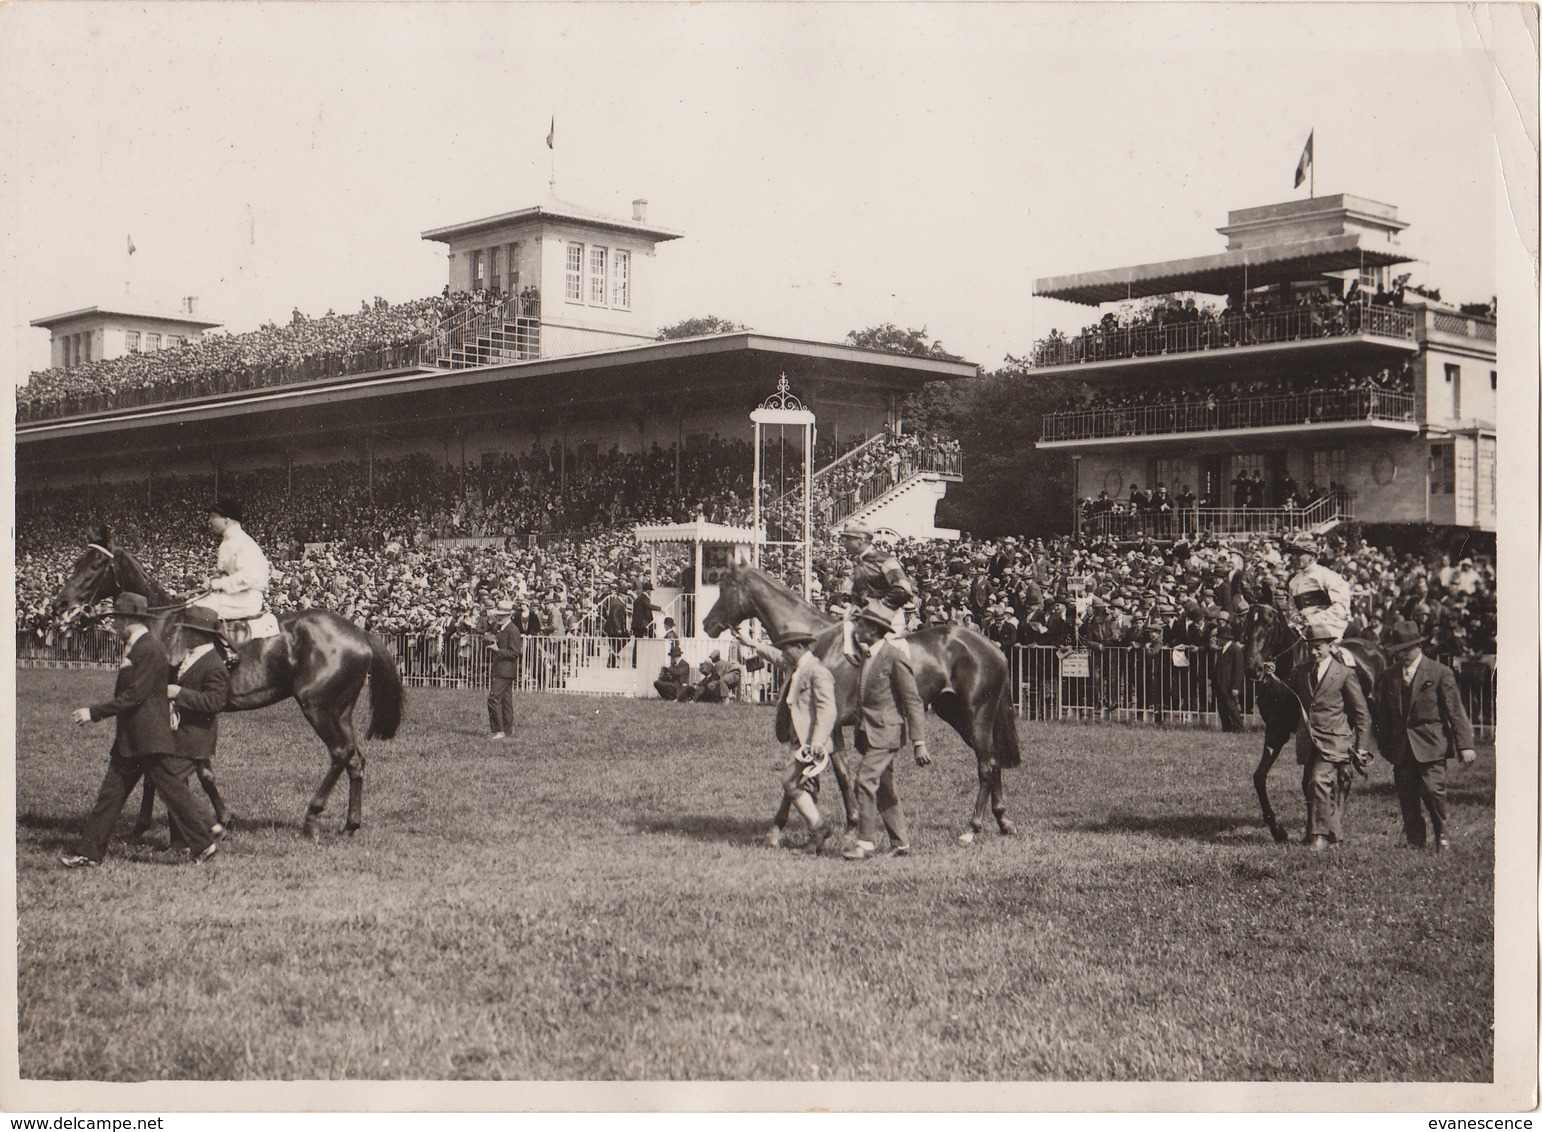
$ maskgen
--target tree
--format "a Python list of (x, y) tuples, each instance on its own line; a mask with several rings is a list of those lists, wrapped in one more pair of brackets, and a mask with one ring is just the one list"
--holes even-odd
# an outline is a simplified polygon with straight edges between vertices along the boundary
[(659, 330), (657, 336), (658, 340), (669, 340), (689, 337), (745, 331), (751, 329), (746, 325), (712, 315), (685, 319)]
[(929, 342), (926, 328), (901, 330), (891, 322), (862, 330), (849, 332), (845, 340), (846, 344), (858, 348), (959, 362), (961, 357), (945, 350), (939, 341)]

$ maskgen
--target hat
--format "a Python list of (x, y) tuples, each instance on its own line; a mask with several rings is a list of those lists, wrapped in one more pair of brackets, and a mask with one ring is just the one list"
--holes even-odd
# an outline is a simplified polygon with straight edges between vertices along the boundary
[(1384, 647), (1389, 654), (1400, 654), (1409, 649), (1421, 646), (1424, 642), (1424, 637), (1417, 624), (1408, 620), (1401, 620), (1392, 629), (1391, 639)]
[(1338, 639), (1332, 628), (1322, 623), (1313, 621), (1307, 624), (1303, 633), (1303, 639), (1310, 643), (1326, 641), (1332, 642)]
[(852, 536), (866, 538), (871, 538), (874, 533), (873, 528), (865, 522), (855, 521), (847, 524), (842, 528), (841, 538)]
[(180, 627), (218, 636), (223, 636), (223, 631), (218, 616), (214, 610), (204, 606), (192, 605), (183, 611), (178, 621)]
[(219, 515), (239, 523), (243, 518), (243, 512), (240, 504), (233, 499), (226, 497), (213, 502), (208, 509), (211, 513)]
[(124, 592), (116, 596), (114, 603), (114, 613), (118, 615), (131, 616), (143, 619), (149, 619), (149, 609), (147, 599), (141, 594)]
[(682, 655), (682, 651), (678, 640), (671, 640), (669, 650), (669, 655), (677, 657)]
[(1298, 536), (1286, 536), (1281, 539), (1283, 548), (1292, 552), (1317, 556), (1321, 553), (1314, 539), (1309, 536), (1300, 535)]
[(887, 631), (892, 629), (893, 621), (893, 612), (876, 600), (871, 600), (854, 615), (854, 620), (867, 622), (881, 627)]
[(794, 630), (785, 634), (779, 644), (784, 648), (791, 645), (798, 645), (807, 646), (812, 645), (816, 638), (815, 634), (801, 630)]
[(721, 660), (721, 650), (714, 649), (710, 654), (709, 659), (714, 660)]
[(1201, 609), (1199, 602), (1192, 598), (1188, 598), (1182, 604), (1183, 611), (1190, 614), (1200, 613)]
[(513, 602), (507, 599), (502, 599), (497, 602), (496, 607), (496, 611), (500, 613), (512, 613), (514, 610)]

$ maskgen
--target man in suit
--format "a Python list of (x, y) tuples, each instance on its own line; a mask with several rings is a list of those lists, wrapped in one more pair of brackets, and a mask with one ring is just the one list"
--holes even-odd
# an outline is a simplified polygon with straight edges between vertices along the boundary
[(887, 605), (872, 601), (857, 614), (853, 623), (856, 640), (866, 653), (858, 683), (859, 722), (856, 731), (856, 747), (862, 758), (855, 778), (859, 820), (858, 839), (842, 854), (848, 860), (864, 860), (876, 854), (879, 822), (888, 830), (892, 856), (907, 856), (911, 850), (907, 824), (894, 785), (893, 764), (903, 743), (911, 742), (917, 765), (926, 766), (932, 761), (924, 738), (923, 709), (906, 649), (888, 638), (892, 626)]
[(1370, 717), (1357, 674), (1333, 656), (1335, 637), (1331, 629), (1319, 624), (1309, 626), (1307, 640), (1312, 653), (1308, 661), (1292, 673), (1291, 686), (1302, 706), (1302, 720), (1297, 731), (1297, 761), (1303, 768), (1302, 786), (1307, 816), (1305, 845), (1317, 852), (1343, 840), (1341, 804), (1347, 798), (1352, 767), (1362, 769), (1369, 763)]
[(1445, 790), (1446, 764), (1454, 752), (1464, 767), (1476, 760), (1472, 727), (1459, 696), (1455, 676), (1450, 668), (1422, 654), (1423, 637), (1417, 625), (1405, 619), (1394, 626), (1388, 646), (1389, 664), (1378, 680), (1374, 695), (1374, 726), (1381, 754), (1392, 764), (1406, 843), (1422, 849), (1428, 843), (1424, 810), (1428, 810), (1437, 852), (1449, 848)]
[(708, 659), (698, 667), (702, 677), (698, 687), (696, 701), (704, 703), (721, 703), (732, 699), (742, 680), (742, 671), (736, 662), (723, 659), (721, 650), (713, 650)]
[(1241, 707), (1245, 674), (1245, 661), (1242, 648), (1235, 638), (1228, 614), (1223, 613), (1218, 618), (1214, 635), (1219, 647), (1212, 668), (1212, 683), (1223, 733), (1244, 731), (1244, 715)]
[(694, 698), (694, 690), (690, 688), (690, 667), (688, 662), (684, 660), (678, 639), (670, 640), (669, 653), (669, 663), (661, 668), (658, 679), (653, 684), (661, 700), (687, 702)]
[(514, 604), (507, 599), (498, 601), (493, 618), (496, 631), (485, 635), (492, 647), (491, 683), (487, 706), (491, 738), (496, 741), (503, 741), (512, 733), (513, 711), (513, 685), (518, 676), (522, 652), (523, 631), (514, 615)]
[[(214, 809), (215, 822), (210, 831), (215, 838), (223, 835), (230, 819), (216, 785), (210, 766), (217, 747), (218, 717), (228, 700), (229, 674), (215, 646), (223, 636), (218, 616), (212, 610), (195, 604), (182, 613), (179, 624), (180, 639), (187, 646), (166, 690), (174, 715), (174, 742), (178, 762), (185, 762), (197, 776)], [(168, 818), (171, 849), (184, 848), (176, 822)]]
[(782, 782), (782, 799), (767, 837), (768, 846), (778, 848), (791, 813), (794, 807), (809, 826), (810, 844), (816, 853), (824, 853), (835, 832), (834, 824), (824, 820), (818, 808), (819, 775), (828, 764), (837, 713), (833, 675), (810, 649), (816, 637), (810, 633), (794, 631), (780, 641), (782, 662), (791, 667), (786, 699), (794, 736), (790, 764)]
[(96, 867), (102, 862), (114, 824), (128, 796), (143, 776), (151, 781), (191, 849), (195, 862), (204, 863), (218, 852), (218, 843), (210, 833), (211, 822), (198, 809), (184, 782), (192, 766), (176, 758), (167, 693), (169, 668), (165, 648), (149, 628), (148, 604), (142, 595), (125, 593), (116, 598), (114, 629), (125, 645), (112, 700), (74, 710), (72, 720), (82, 725), (115, 716), (117, 732), (104, 779), (78, 842), (60, 860), (68, 868)]

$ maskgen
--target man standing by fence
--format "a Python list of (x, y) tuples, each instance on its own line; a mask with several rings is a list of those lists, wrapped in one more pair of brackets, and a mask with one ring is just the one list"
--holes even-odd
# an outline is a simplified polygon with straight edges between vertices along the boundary
[(498, 601), (492, 620), (496, 627), (495, 632), (485, 635), (492, 649), (491, 686), (487, 701), (488, 717), (492, 740), (502, 741), (512, 733), (513, 711), (513, 686), (518, 676), (523, 648), (523, 634), (514, 613), (513, 603), (507, 599)]
[(1388, 646), (1389, 664), (1380, 677), (1375, 692), (1375, 730), (1381, 754), (1392, 764), (1406, 844), (1423, 849), (1428, 842), (1424, 812), (1427, 808), (1437, 851), (1449, 848), (1445, 787), (1446, 765), (1454, 752), (1464, 767), (1476, 760), (1472, 727), (1463, 708), (1452, 669), (1422, 654), (1423, 637), (1417, 625), (1407, 620), (1397, 623)]
[(1218, 618), (1215, 630), (1215, 638), (1219, 643), (1212, 670), (1212, 681), (1222, 732), (1241, 732), (1245, 726), (1245, 717), (1241, 706), (1244, 687), (1245, 663), (1242, 648), (1235, 638), (1229, 617), (1223, 612)]

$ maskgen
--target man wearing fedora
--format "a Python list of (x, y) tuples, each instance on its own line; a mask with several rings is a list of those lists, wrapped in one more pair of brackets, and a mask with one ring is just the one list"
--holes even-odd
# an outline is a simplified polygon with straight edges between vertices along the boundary
[(1423, 654), (1423, 636), (1415, 623), (1404, 619), (1395, 625), (1388, 643), (1389, 664), (1379, 678), (1374, 694), (1374, 726), (1380, 752), (1392, 765), (1406, 843), (1419, 849), (1428, 845), (1424, 810), (1428, 811), (1437, 852), (1449, 848), (1445, 790), (1446, 764), (1454, 752), (1464, 767), (1476, 760), (1472, 726), (1460, 700), (1455, 676), (1450, 668)]
[(854, 743), (862, 758), (855, 778), (859, 820), (858, 838), (842, 855), (849, 860), (862, 860), (875, 855), (880, 818), (889, 835), (892, 856), (907, 856), (911, 850), (906, 818), (894, 787), (894, 761), (906, 740), (912, 744), (917, 765), (926, 766), (932, 761), (924, 738), (923, 707), (906, 651), (888, 638), (892, 627), (890, 606), (874, 600), (857, 613), (852, 626), (858, 643), (867, 654), (858, 679), (859, 719)]
[(777, 848), (794, 807), (809, 826), (810, 844), (816, 853), (824, 853), (835, 832), (833, 824), (824, 820), (817, 805), (820, 773), (828, 766), (837, 711), (834, 677), (812, 650), (815, 634), (796, 630), (782, 637), (780, 649), (783, 662), (791, 667), (786, 700), (793, 732), (792, 759), (782, 782), (782, 798), (766, 840), (770, 847)]
[(496, 630), (485, 635), (492, 648), (491, 685), (487, 701), (487, 707), (491, 738), (496, 741), (503, 741), (512, 733), (513, 713), (513, 687), (518, 675), (522, 652), (522, 631), (516, 618), (512, 601), (504, 599), (498, 601), (491, 618)]
[(678, 638), (669, 641), (668, 663), (660, 668), (659, 676), (654, 683), (654, 688), (662, 700), (671, 701), (688, 702), (694, 698), (694, 690), (690, 688), (690, 665), (684, 659)]
[(92, 810), (74, 847), (60, 858), (70, 868), (96, 867), (102, 862), (113, 827), (130, 793), (141, 778), (148, 778), (162, 798), (198, 864), (217, 854), (218, 844), (210, 833), (211, 822), (201, 813), (184, 783), (192, 767), (176, 757), (167, 694), (169, 667), (165, 648), (149, 627), (149, 610), (144, 596), (124, 592), (115, 599), (114, 629), (125, 647), (111, 700), (73, 711), (72, 720), (82, 725), (115, 716), (116, 732), (107, 770)]
[(1293, 671), (1290, 684), (1302, 706), (1302, 719), (1297, 731), (1297, 761), (1303, 768), (1302, 784), (1307, 820), (1304, 842), (1311, 850), (1321, 850), (1343, 840), (1342, 807), (1348, 796), (1351, 768), (1363, 770), (1369, 762), (1370, 719), (1358, 675), (1334, 656), (1333, 646), (1336, 639), (1328, 625), (1308, 624), (1307, 639), (1312, 653), (1307, 662)]
[[(172, 676), (166, 691), (174, 712), (174, 740), (178, 762), (187, 762), (189, 771), (195, 774), (214, 808), (215, 824), (210, 831), (217, 837), (222, 835), (229, 822), (229, 816), (215, 782), (211, 767), (218, 740), (218, 718), (228, 699), (229, 675), (215, 647), (223, 637), (219, 620), (211, 609), (190, 605), (180, 616), (178, 626), (187, 648)], [(180, 847), (181, 838), (175, 822), (169, 821), (172, 848)]]

